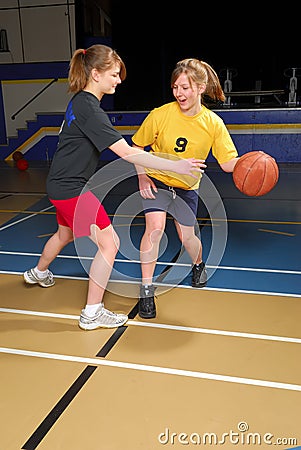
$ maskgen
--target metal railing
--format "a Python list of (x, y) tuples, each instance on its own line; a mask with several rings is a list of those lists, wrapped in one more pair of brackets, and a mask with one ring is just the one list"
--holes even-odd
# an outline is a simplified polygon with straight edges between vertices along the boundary
[(40, 91), (33, 97), (27, 102), (17, 111), (10, 117), (12, 118), (10, 119), (15, 120), (16, 116), (22, 111), (38, 97), (47, 89), (53, 84), (58, 81), (58, 78), (55, 78), (50, 82)]

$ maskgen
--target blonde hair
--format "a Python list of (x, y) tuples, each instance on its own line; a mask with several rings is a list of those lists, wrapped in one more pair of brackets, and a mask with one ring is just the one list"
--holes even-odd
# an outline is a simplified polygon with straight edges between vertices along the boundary
[(206, 95), (215, 101), (225, 101), (225, 95), (222, 88), (218, 77), (216, 73), (212, 67), (208, 63), (199, 60), (195, 58), (190, 58), (181, 60), (177, 63), (172, 73), (171, 78), (171, 86), (172, 88), (178, 78), (182, 73), (186, 74), (190, 82), (194, 82), (198, 85), (205, 84), (206, 88), (202, 96)]
[(74, 52), (70, 63), (68, 79), (69, 83), (69, 87), (68, 91), (71, 92), (76, 93), (84, 89), (89, 79), (92, 69), (94, 68), (101, 72), (104, 72), (112, 68), (116, 64), (120, 66), (120, 78), (122, 82), (126, 77), (126, 70), (124, 62), (115, 50), (105, 45), (100, 44), (96, 44), (86, 49), (78, 49)]

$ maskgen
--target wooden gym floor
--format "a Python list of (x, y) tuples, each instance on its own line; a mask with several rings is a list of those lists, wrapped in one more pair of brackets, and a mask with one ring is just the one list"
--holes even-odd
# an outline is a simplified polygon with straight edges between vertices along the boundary
[[(247, 198), (236, 192), (230, 177), (213, 167), (207, 173), (220, 194), (226, 212), (227, 228), (213, 236), (213, 230), (220, 225), (200, 212), (199, 223), (210, 277), (206, 289), (190, 288), (186, 262), (179, 264), (180, 254), (170, 220), (167, 249), (162, 253), (158, 276), (157, 301), (158, 313), (156, 319), (142, 320), (137, 314), (139, 265), (125, 248), (128, 244), (125, 229), (130, 228), (137, 246), (143, 230), (143, 218), (124, 227), (117, 223), (117, 232), (121, 234), (122, 246), (105, 298), (106, 306), (111, 310), (128, 312), (129, 320), (126, 326), (113, 330), (81, 331), (77, 324), (80, 311), (84, 305), (87, 286), (87, 275), (76, 249), (71, 244), (51, 266), (56, 278), (56, 285), (49, 289), (25, 285), (22, 278), (23, 271), (35, 264), (46, 240), (55, 230), (55, 217), (45, 194), (46, 167), (32, 164), (25, 173), (4, 164), (0, 168), (0, 317), (1, 411), (0, 450), (38, 449), (43, 450), (148, 450), (192, 448), (265, 449), (276, 447), (280, 449), (301, 448), (301, 329), (300, 226), (301, 222), (300, 191), (301, 169), (297, 166), (282, 166), (277, 187), (261, 199)], [(124, 187), (107, 201), (114, 213), (117, 204), (129, 196)], [(227, 232), (227, 242), (220, 256), (214, 257), (214, 238), (218, 248), (222, 247), (218, 237)], [(163, 272), (167, 265), (172, 270)]]

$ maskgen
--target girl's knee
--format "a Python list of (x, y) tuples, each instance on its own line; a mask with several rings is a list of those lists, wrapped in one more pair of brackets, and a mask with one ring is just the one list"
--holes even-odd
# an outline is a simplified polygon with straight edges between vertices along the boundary
[(164, 232), (164, 228), (159, 227), (161, 228), (156, 228), (147, 230), (147, 233), (151, 242), (158, 242), (160, 241), (162, 237)]
[(107, 249), (113, 251), (118, 252), (120, 245), (120, 241), (119, 237), (112, 226), (112, 225), (102, 230), (97, 226), (96, 225), (92, 225), (91, 227), (91, 231), (90, 238), (100, 249)]
[(62, 230), (60, 227), (56, 233), (57, 237), (61, 243), (61, 244), (65, 246), (70, 243), (73, 242), (74, 238), (73, 233), (71, 229)]

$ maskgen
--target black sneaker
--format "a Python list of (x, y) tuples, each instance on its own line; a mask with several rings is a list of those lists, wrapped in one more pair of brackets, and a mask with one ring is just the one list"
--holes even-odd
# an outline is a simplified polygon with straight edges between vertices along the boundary
[(139, 316), (142, 318), (146, 319), (155, 318), (156, 316), (156, 307), (154, 299), (154, 295), (155, 287), (152, 285), (146, 285), (140, 287), (139, 309)]
[(204, 262), (203, 262), (198, 265), (194, 265), (192, 268), (192, 284), (191, 282), (192, 287), (201, 288), (206, 286), (207, 282), (207, 275), (206, 268)]

